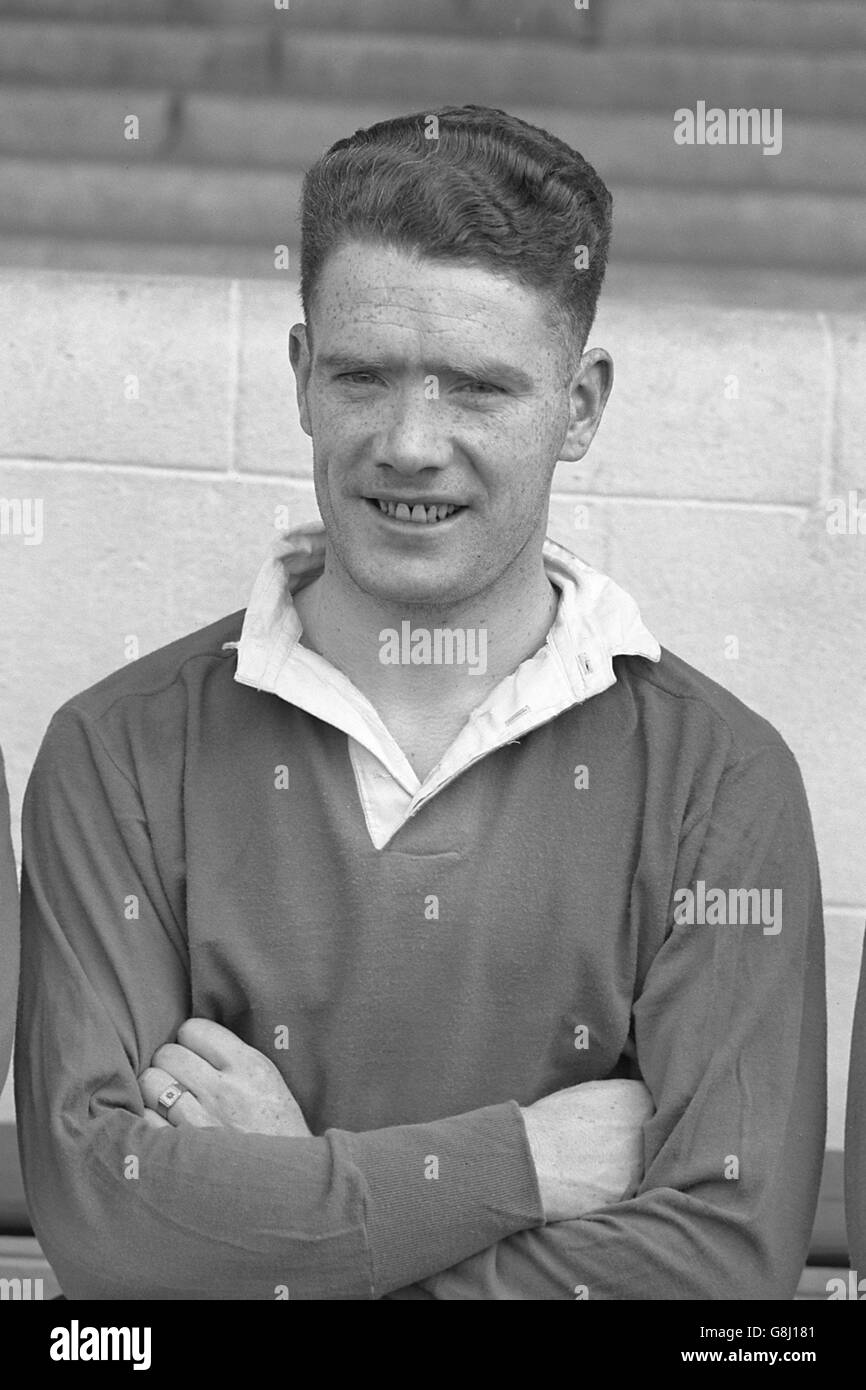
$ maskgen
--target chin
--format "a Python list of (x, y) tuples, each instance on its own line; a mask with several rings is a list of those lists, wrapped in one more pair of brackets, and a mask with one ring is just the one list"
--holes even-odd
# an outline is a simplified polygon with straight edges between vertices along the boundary
[(387, 576), (360, 576), (356, 581), (362, 589), (372, 597), (390, 605), (401, 604), (428, 607), (450, 607), (458, 603), (468, 596), (461, 587), (448, 582), (435, 583), (407, 580), (402, 584), (394, 574)]
[(467, 582), (462, 582), (453, 564), (438, 567), (439, 573), (431, 567), (426, 574), (414, 572), (409, 565), (402, 570), (397, 564), (384, 567), (361, 564), (350, 567), (349, 572), (357, 587), (375, 599), (392, 604), (402, 603), (430, 607), (455, 605), (469, 597), (472, 586)]

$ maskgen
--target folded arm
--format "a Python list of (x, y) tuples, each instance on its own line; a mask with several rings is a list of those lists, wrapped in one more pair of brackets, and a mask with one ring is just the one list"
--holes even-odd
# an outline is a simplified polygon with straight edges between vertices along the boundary
[[(186, 1298), (372, 1298), (432, 1275), (557, 1212), (582, 1213), (636, 1187), (640, 1174), (640, 1126), (647, 1113), (644, 1088), (628, 1082), (589, 1083), (521, 1112), (513, 1100), (446, 1119), (355, 1134), (333, 1128), (313, 1137), (278, 1067), (212, 1020), (192, 1019), (182, 866), (172, 865), (171, 831), (148, 824), (133, 780), (107, 752), (89, 721), (68, 710), (55, 719), (38, 757), (25, 802), (22, 983), (16, 1063), (16, 1094), (25, 1183), (35, 1230), (69, 1297)], [(175, 1079), (188, 1090), (165, 1119), (157, 1114), (159, 1094)], [(579, 1171), (562, 1173), (557, 1159), (565, 1135), (580, 1148)], [(438, 1182), (427, 1180), (435, 1156)]]
[[(137, 1078), (192, 1012), (183, 889), (165, 878), (170, 846), (153, 847), (165, 827), (148, 825), (130, 770), (117, 765), (85, 717), (67, 709), (53, 721), (34, 768), (25, 803), (21, 994), (15, 1058), (17, 1111), (26, 1191), (36, 1233), (68, 1296), (104, 1298), (374, 1298), (441, 1270), (544, 1218), (520, 1109), (511, 1101), (433, 1122), (354, 1134), (331, 1128), (320, 1138), (251, 1133), (235, 1127), (153, 1126), (146, 1118)], [(437, 1157), (440, 1181), (426, 1181), (429, 1155)]]
[(689, 887), (700, 903), (700, 887), (725, 890), (726, 909), (742, 901), (726, 890), (764, 889), (757, 924), (739, 907), (740, 925), (710, 921), (721, 912), (710, 908), (705, 924), (674, 923), (647, 974), (633, 1008), (637, 1060), (656, 1110), (645, 1128), (645, 1174), (637, 1195), (581, 1217), (514, 1234), (443, 1273), (391, 1297), (457, 1299), (768, 1299), (793, 1297), (808, 1249), (819, 1185), (825, 1137), (826, 1016), (821, 891), (811, 823), (799, 771), (784, 747), (770, 747), (741, 760), (723, 778), (713, 804), (684, 830), (671, 897), (686, 917), (688, 900), (672, 894)]

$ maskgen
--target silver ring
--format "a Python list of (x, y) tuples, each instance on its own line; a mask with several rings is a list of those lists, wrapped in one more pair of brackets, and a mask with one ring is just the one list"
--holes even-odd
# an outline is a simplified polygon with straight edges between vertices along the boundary
[(164, 1119), (168, 1118), (168, 1111), (180, 1098), (185, 1093), (185, 1089), (180, 1086), (175, 1082), (172, 1082), (159, 1096), (157, 1100), (157, 1108), (158, 1112)]

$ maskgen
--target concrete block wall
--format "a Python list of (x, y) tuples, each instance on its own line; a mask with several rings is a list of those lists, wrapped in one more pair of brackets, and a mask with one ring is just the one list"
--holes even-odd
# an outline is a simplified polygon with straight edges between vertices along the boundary
[[(866, 319), (852, 314), (770, 313), (611, 298), (604, 302), (590, 343), (609, 348), (616, 364), (615, 390), (594, 446), (582, 465), (559, 464), (551, 507), (550, 533), (631, 590), (658, 639), (726, 686), (776, 724), (800, 760), (818, 839), (827, 912), (830, 1067), (829, 1145), (842, 1147), (848, 1042), (866, 913), (866, 856), (862, 851), (866, 786), (866, 415), (862, 386), (866, 364)], [(16, 818), (28, 772), (48, 719), (61, 702), (125, 662), (243, 605), (284, 507), (293, 523), (315, 517), (310, 441), (300, 429), (286, 347), (288, 328), (302, 316), (292, 280), (244, 281), (0, 271), (0, 516), (0, 731)], [(36, 502), (42, 508), (42, 540), (22, 533)]]

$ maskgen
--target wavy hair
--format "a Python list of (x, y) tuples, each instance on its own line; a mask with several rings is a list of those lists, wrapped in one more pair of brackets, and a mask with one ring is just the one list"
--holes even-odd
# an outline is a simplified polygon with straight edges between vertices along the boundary
[(580, 356), (593, 322), (606, 265), (611, 231), (612, 196), (591, 165), (561, 139), (500, 109), (465, 104), (381, 121), (334, 143), (305, 174), (301, 207), (301, 297), (308, 326), (318, 280), (326, 257), (350, 241), (378, 242), (431, 259), (458, 260), (504, 274), (548, 297), (552, 326), (562, 334), (568, 354)]

